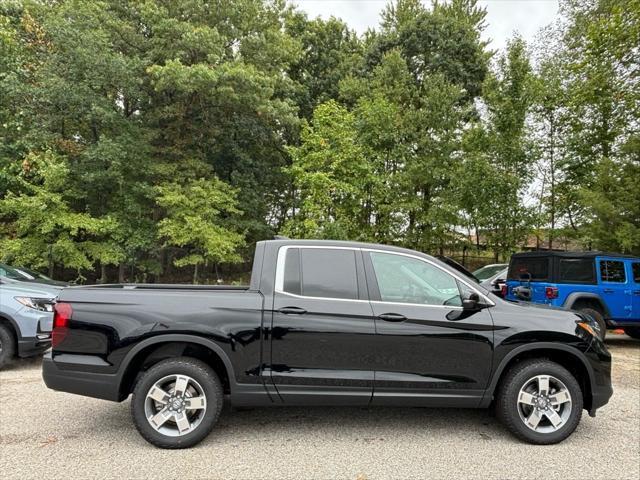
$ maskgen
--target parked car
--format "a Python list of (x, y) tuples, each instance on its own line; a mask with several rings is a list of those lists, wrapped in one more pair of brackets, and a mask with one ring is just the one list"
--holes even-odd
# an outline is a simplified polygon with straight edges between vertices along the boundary
[(498, 264), (494, 264), (486, 265), (474, 271), (473, 274), (481, 283), (493, 277), (497, 274), (501, 272), (508, 267), (508, 264), (500, 263)]
[(577, 310), (593, 318), (599, 326), (600, 335), (604, 338), (607, 328), (623, 328), (629, 336), (640, 339), (640, 258), (631, 256), (598, 252), (532, 252), (513, 255), (509, 266), (507, 299), (550, 305)]
[(52, 349), (43, 360), (43, 379), (50, 389), (120, 402), (132, 395), (132, 421), (144, 439), (162, 448), (185, 448), (196, 444), (208, 435), (218, 418), (225, 401), (235, 406), (336, 405), (368, 406), (385, 405), (480, 408), (495, 404), (499, 416), (514, 435), (535, 444), (557, 443), (573, 433), (585, 408), (591, 416), (611, 398), (611, 356), (595, 332), (596, 325), (589, 317), (574, 312), (535, 307), (504, 301), (439, 260), (425, 254), (395, 247), (351, 242), (276, 240), (257, 243), (250, 284), (245, 287), (136, 284), (72, 287), (62, 290), (55, 308)]
[(53, 313), (53, 305), (57, 294), (60, 289), (47, 286), (9, 280), (0, 278), (0, 368), (6, 365), (15, 357), (28, 357), (40, 354), (50, 347)]
[(4, 264), (0, 264), (0, 278), (6, 278), (19, 281), (28, 282), (40, 283), (62, 287), (71, 285), (67, 282), (54, 280), (39, 272), (23, 267), (14, 267)]
[(23, 274), (31, 278), (31, 281), (57, 286), (64, 287), (71, 285), (70, 283), (53, 279), (35, 270), (21, 266), (19, 267), (14, 267), (14, 269)]
[(506, 294), (506, 280), (508, 271), (507, 267), (496, 273), (492, 276), (486, 279), (480, 283), (485, 288), (501, 298), (505, 298)]

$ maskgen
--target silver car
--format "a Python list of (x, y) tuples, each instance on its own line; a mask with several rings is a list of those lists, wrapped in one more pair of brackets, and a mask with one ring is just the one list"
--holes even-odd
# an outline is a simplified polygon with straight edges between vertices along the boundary
[(16, 357), (27, 357), (40, 354), (50, 346), (53, 314), (53, 304), (61, 288), (49, 285), (15, 281), (2, 276), (0, 280), (0, 369)]

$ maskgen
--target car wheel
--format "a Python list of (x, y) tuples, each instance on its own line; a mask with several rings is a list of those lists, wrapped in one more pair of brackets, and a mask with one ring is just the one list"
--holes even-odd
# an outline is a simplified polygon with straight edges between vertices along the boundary
[(598, 332), (601, 339), (604, 340), (606, 335), (606, 323), (603, 314), (597, 310), (590, 308), (580, 308), (578, 311), (593, 318), (597, 323), (600, 331)]
[(640, 339), (640, 327), (626, 327), (624, 328), (625, 334), (626, 334), (630, 337), (636, 339)]
[(12, 332), (9, 327), (3, 324), (0, 324), (0, 369), (7, 365), (12, 361), (15, 356), (15, 340)]
[(138, 381), (134, 389), (131, 406), (133, 420), (140, 434), (149, 442), (161, 448), (177, 449), (190, 447), (198, 443), (206, 437), (218, 420), (223, 404), (223, 390), (219, 379), (213, 369), (200, 360), (184, 357), (161, 361), (145, 372)]
[(510, 369), (502, 382), (496, 402), (498, 416), (507, 428), (517, 437), (529, 443), (538, 444), (552, 444), (560, 442), (569, 436), (576, 428), (581, 418), (583, 406), (582, 392), (578, 383), (572, 374), (560, 365), (547, 360), (537, 359), (522, 362)]

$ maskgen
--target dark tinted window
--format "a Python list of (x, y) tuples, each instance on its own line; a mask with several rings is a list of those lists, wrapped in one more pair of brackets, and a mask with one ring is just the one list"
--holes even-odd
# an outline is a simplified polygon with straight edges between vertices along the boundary
[(508, 279), (523, 280), (547, 280), (549, 277), (549, 257), (522, 257), (520, 258), (512, 258), (509, 270)]
[(339, 249), (300, 249), (300, 256), (302, 268), (302, 296), (354, 299), (358, 299), (358, 289), (356, 272), (355, 251)]
[(600, 263), (601, 277), (602, 281), (609, 282), (623, 283), (626, 282), (626, 277), (624, 267), (624, 263), (621, 261), (601, 260)]
[(595, 283), (595, 276), (594, 263), (593, 259), (569, 259), (561, 258), (559, 264), (559, 282)]
[(640, 263), (638, 262), (632, 264), (632, 268), (634, 281), (636, 283), (640, 283)]
[(299, 249), (295, 248), (287, 250), (286, 254), (285, 265), (283, 289), (287, 292), (299, 295), (301, 294), (300, 275), (300, 268)]

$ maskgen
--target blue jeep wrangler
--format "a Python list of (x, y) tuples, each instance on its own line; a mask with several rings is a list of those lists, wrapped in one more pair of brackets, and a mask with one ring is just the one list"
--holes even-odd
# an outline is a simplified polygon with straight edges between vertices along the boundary
[(640, 258), (617, 254), (610, 254), (599, 252), (538, 252), (513, 254), (508, 268), (506, 298), (510, 300), (531, 302), (576, 310), (592, 317), (598, 323), (603, 339), (607, 328), (623, 328), (626, 334), (640, 340)]

